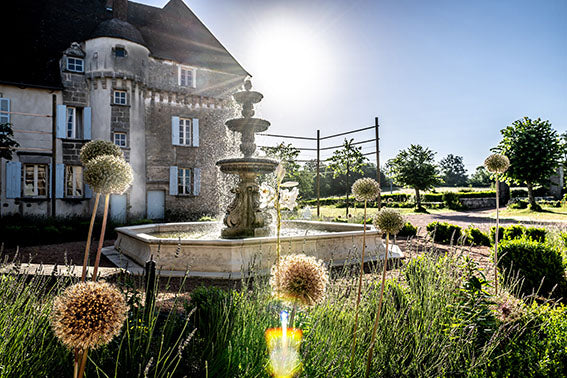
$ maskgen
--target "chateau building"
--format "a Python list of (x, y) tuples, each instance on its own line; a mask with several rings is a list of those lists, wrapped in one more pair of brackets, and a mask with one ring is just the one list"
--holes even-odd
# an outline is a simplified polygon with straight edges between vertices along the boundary
[(141, 217), (160, 219), (169, 211), (192, 214), (215, 213), (219, 210), (216, 160), (222, 157), (227, 135), (224, 121), (232, 114), (231, 97), (249, 75), (193, 13), (182, 0), (170, 0), (162, 9), (123, 0), (19, 0), (8, 5), (5, 15), (17, 27), (4, 46), (10, 57), (2, 59), (0, 65), (0, 123), (10, 122), (19, 145), (10, 161), (1, 159), (1, 198), (0, 215), (82, 216), (90, 213), (92, 193), (83, 181), (83, 169), (79, 160), (79, 149), (91, 139), (109, 140), (121, 147), (134, 172), (134, 183), (125, 195), (111, 195), (110, 212), (112, 219), (120, 222)]

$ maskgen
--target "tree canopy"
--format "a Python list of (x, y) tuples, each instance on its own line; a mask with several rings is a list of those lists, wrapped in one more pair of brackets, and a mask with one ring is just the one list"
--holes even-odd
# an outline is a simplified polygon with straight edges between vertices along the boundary
[(17, 146), (18, 148), (20, 144), (13, 139), (14, 134), (10, 123), (2, 123), (0, 126), (0, 157), (8, 160), (12, 160), (12, 155)]
[(443, 178), (445, 185), (450, 186), (462, 186), (466, 185), (468, 179), (466, 174), (466, 170), (463, 161), (463, 157), (450, 154), (444, 158), (440, 162), (440, 169), (443, 174)]
[(429, 149), (420, 145), (412, 145), (406, 150), (400, 151), (397, 156), (387, 162), (387, 168), (389, 175), (397, 185), (412, 188), (416, 191), (417, 208), (421, 210), (421, 201), (419, 192), (430, 189), (441, 182), (439, 175), (439, 170), (434, 160), (435, 153)]
[(503, 138), (497, 147), (492, 150), (508, 157), (510, 161), (510, 167), (501, 177), (509, 183), (521, 184), (525, 183), (528, 189), (528, 196), (532, 208), (537, 208), (533, 192), (533, 186), (539, 184), (546, 185), (552, 175), (556, 173), (557, 167), (565, 155), (559, 135), (552, 127), (550, 121), (543, 121), (539, 118), (534, 120), (526, 117), (515, 121), (509, 126), (501, 130)]

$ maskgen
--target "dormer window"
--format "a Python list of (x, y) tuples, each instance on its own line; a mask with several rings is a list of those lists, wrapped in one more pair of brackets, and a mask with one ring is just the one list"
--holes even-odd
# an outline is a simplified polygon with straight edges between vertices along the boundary
[(194, 68), (182, 66), (179, 66), (179, 84), (180, 86), (189, 87), (195, 88), (196, 76), (196, 71)]
[(84, 59), (75, 57), (67, 57), (66, 62), (66, 67), (67, 71), (81, 73), (85, 72), (84, 71)]
[(115, 57), (120, 58), (125, 57), (127, 56), (127, 52), (124, 46), (116, 45), (113, 49)]

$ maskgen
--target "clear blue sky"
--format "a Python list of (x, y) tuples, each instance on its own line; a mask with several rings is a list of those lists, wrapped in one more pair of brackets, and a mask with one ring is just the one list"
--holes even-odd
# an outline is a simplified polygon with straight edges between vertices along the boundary
[[(356, 0), (352, 1), (326, 0), (185, 0), (187, 4), (242, 65), (251, 73), (254, 87), (265, 96), (257, 114), (273, 123), (270, 133), (315, 136), (317, 128), (325, 135), (373, 125), (375, 115), (381, 118), (381, 163), (411, 144), (421, 144), (435, 151), (438, 160), (450, 153), (462, 156), (469, 173), (480, 164), (500, 139), (500, 130), (523, 116), (548, 119), (559, 132), (567, 132), (567, 0), (522, 1), (518, 0), (429, 0)], [(168, 0), (139, 0), (147, 4), (162, 7)], [(355, 134), (357, 140), (373, 138), (373, 131)], [(325, 141), (325, 145), (341, 144), (342, 138)], [(281, 140), (261, 138), (259, 144), (274, 143)], [(297, 147), (313, 147), (307, 142), (298, 142)], [(374, 151), (373, 146), (365, 145), (363, 152)], [(314, 153), (305, 152), (303, 158), (314, 157)]]

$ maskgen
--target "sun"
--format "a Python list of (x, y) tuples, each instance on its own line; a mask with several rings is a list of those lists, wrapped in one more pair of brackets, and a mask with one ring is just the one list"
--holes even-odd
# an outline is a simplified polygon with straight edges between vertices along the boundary
[(250, 64), (250, 68), (256, 88), (262, 88), (265, 94), (275, 96), (277, 100), (291, 100), (298, 97), (307, 101), (312, 96), (323, 96), (329, 88), (329, 83), (334, 81), (332, 77), (336, 62), (331, 59), (327, 45), (321, 35), (309, 26), (287, 20), (271, 22), (264, 30), (256, 32), (251, 45)]

